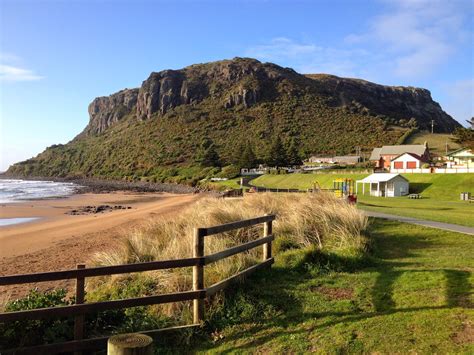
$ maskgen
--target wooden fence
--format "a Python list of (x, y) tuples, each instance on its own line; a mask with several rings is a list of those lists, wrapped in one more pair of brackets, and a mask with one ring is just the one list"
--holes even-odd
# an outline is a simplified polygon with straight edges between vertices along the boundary
[[(173, 331), (178, 331), (184, 328), (199, 326), (204, 318), (204, 300), (236, 281), (259, 269), (270, 266), (274, 261), (272, 254), (272, 222), (275, 218), (274, 214), (259, 217), (206, 228), (195, 228), (193, 238), (194, 246), (193, 257), (189, 258), (102, 267), (87, 268), (83, 265), (78, 265), (76, 269), (62, 271), (4, 276), (0, 276), (0, 286), (72, 279), (76, 279), (76, 304), (67, 306), (0, 313), (0, 322), (10, 322), (59, 317), (74, 316), (74, 341), (23, 348), (4, 350), (0, 350), (0, 354), (51, 354), (63, 352), (75, 352), (105, 348), (108, 337), (88, 339), (83, 339), (84, 331), (84, 316), (88, 313), (116, 309), (193, 300), (193, 324), (142, 332), (151, 336), (155, 336), (164, 332)], [(84, 294), (85, 278), (92, 277), (166, 269), (178, 268), (193, 267), (193, 289), (189, 291), (91, 303), (85, 303)], [(206, 265), (249, 250), (261, 245), (263, 249), (262, 262), (246, 269), (230, 277), (208, 287), (204, 286), (204, 273)], [(204, 255), (204, 247), (206, 237), (233, 230), (258, 225), (263, 224), (263, 237), (210, 255)]]

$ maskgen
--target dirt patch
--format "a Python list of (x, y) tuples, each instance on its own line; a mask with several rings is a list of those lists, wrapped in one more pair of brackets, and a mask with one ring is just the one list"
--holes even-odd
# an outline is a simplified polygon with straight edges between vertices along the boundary
[(353, 293), (354, 295), (353, 289), (349, 288), (337, 288), (321, 286), (314, 286), (309, 289), (313, 292), (316, 292), (322, 294), (330, 299), (339, 300), (348, 300), (353, 298)]
[(456, 333), (452, 336), (453, 341), (458, 344), (467, 344), (474, 343), (474, 325), (471, 321), (467, 321), (462, 324), (462, 329)]

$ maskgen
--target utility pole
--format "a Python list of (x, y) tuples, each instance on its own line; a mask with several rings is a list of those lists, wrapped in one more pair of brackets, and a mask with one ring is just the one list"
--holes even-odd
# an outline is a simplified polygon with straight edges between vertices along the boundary
[(435, 133), (434, 132), (434, 120), (431, 120), (431, 134)]

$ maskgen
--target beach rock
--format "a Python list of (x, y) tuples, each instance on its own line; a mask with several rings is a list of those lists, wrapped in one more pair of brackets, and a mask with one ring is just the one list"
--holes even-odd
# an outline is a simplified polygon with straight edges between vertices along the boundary
[(82, 215), (97, 214), (107, 212), (111, 212), (115, 210), (124, 210), (133, 208), (129, 206), (115, 205), (99, 205), (97, 206), (85, 206), (66, 212), (66, 214), (71, 215)]

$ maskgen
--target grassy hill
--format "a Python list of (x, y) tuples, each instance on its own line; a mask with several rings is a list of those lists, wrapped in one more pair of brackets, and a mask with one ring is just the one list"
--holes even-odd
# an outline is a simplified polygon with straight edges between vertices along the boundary
[(432, 134), (426, 131), (417, 132), (409, 136), (404, 143), (407, 144), (423, 144), (427, 142), (431, 152), (432, 152), (438, 155), (444, 155), (446, 152), (446, 144), (448, 152), (460, 148), (459, 144), (453, 141), (453, 135), (444, 133), (436, 133)]
[[(347, 79), (324, 75), (302, 75), (290, 69), (248, 58), (235, 59), (194, 65), (178, 70), (167, 70), (151, 74), (139, 88), (122, 90), (110, 96), (96, 98), (89, 106), (90, 123), (75, 139), (64, 145), (54, 145), (32, 159), (13, 165), (6, 174), (12, 176), (79, 177), (195, 183), (202, 178), (217, 174), (219, 168), (236, 162), (244, 146), (251, 145), (259, 162), (267, 160), (272, 142), (279, 136), (286, 148), (293, 143), (302, 159), (312, 154), (344, 154), (355, 152), (356, 146), (367, 152), (375, 146), (395, 143), (415, 126), (426, 127), (428, 120), (434, 119), (440, 128), (450, 131), (459, 125), (432, 100), (429, 91), (425, 89), (383, 86), (361, 80)], [(200, 145), (205, 140), (213, 142), (220, 160), (209, 166), (202, 166), (198, 161)]]

